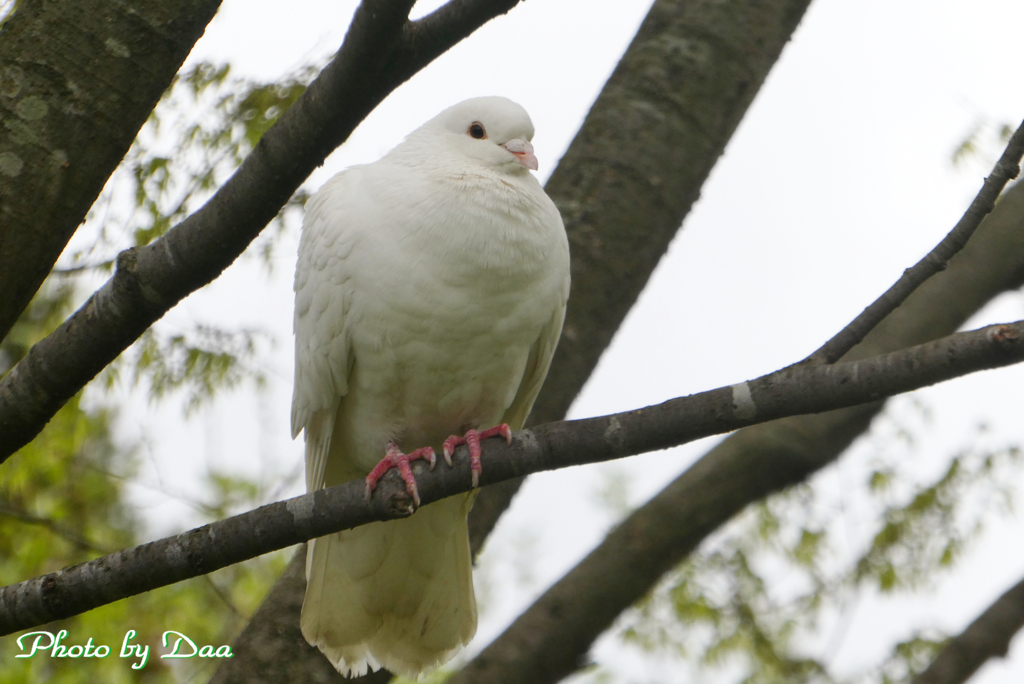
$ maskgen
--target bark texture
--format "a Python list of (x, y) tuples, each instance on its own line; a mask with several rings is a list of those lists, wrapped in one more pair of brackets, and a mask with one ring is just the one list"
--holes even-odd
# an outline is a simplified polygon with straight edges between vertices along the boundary
[(0, 191), (0, 333), (2, 340), (41, 284), (171, 80), (217, 10), (221, 0), (168, 0), (160, 3), (137, 0), (24, 0), (0, 30)]
[[(621, 612), (647, 593), (664, 574), (696, 548), (712, 532), (750, 503), (802, 480), (833, 461), (867, 428), (882, 402), (817, 415), (789, 418), (742, 430), (710, 451), (688, 470), (616, 528), (590, 554), (543, 595), (469, 665), (448, 681), (452, 684), (498, 681), (509, 684), (541, 684), (558, 681), (585, 665), (590, 646)], [(1024, 285), (1024, 184), (1019, 183), (1009, 189), (963, 251), (952, 259), (948, 268), (925, 283), (842, 360), (861, 359), (948, 335), (996, 295)]]
[[(528, 426), (563, 419), (699, 195), (699, 191), (811, 0), (657, 0), (545, 187), (561, 212), (569, 237), (572, 260), (572, 285), (564, 331), (546, 381), (529, 418)], [(221, 664), (221, 670), (245, 672), (246, 682), (276, 681), (269, 673), (278, 664), (266, 658), (260, 624), (251, 622), (232, 648), (241, 656)], [(471, 540), (480, 545), (510, 503), (522, 482), (508, 482), (482, 490), (470, 519)], [(286, 588), (276, 584), (263, 603), (280, 607), (274, 615), (290, 614), (296, 623), (299, 613)], [(307, 671), (331, 666), (321, 657), (309, 658), (309, 650), (294, 650), (293, 658), (305, 660)]]

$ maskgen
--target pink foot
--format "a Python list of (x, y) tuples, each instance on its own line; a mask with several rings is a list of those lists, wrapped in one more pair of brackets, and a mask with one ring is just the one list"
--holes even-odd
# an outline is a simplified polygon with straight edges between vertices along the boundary
[(397, 467), (403, 480), (406, 484), (407, 491), (413, 499), (416, 506), (421, 505), (415, 480), (409, 462), (418, 459), (427, 460), (432, 470), (436, 461), (435, 453), (431, 447), (418, 448), (406, 456), (395, 443), (389, 442), (387, 446), (386, 455), (373, 469), (366, 477), (365, 498), (369, 500), (373, 491), (381, 477), (389, 470)]
[(479, 432), (472, 429), (467, 430), (464, 436), (453, 435), (447, 438), (443, 444), (443, 454), (448, 466), (452, 465), (451, 456), (456, 446), (465, 444), (469, 447), (473, 487), (478, 487), (479, 475), (482, 470), (480, 440), (500, 435), (505, 438), (507, 442), (511, 444), (511, 431), (509, 425), (504, 423), (498, 426)]

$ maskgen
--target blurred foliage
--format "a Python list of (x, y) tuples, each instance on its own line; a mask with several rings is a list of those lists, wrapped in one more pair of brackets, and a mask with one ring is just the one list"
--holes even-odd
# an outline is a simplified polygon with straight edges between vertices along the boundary
[[(904, 683), (925, 668), (944, 642), (944, 635), (934, 632), (915, 634), (895, 645), (889, 657), (879, 664), (864, 663), (865, 671), (851, 678), (838, 676), (828, 667), (844, 636), (850, 611), (861, 593), (887, 594), (933, 587), (938, 576), (952, 567), (981, 531), (982, 521), (995, 512), (1011, 511), (1013, 489), (1022, 461), (1018, 447), (984, 447), (984, 430), (980, 431), (975, 444), (948, 459), (948, 465), (931, 477), (916, 475), (911, 465), (917, 433), (926, 430), (927, 419), (910, 428), (895, 421), (890, 412), (873, 426), (874, 453), (856, 465), (836, 466), (860, 471), (860, 485), (837, 493), (828, 471), (750, 507), (676, 569), (626, 618), (621, 637), (648, 653), (674, 654), (706, 668), (740, 669), (743, 684), (854, 682)], [(862, 521), (854, 531), (852, 518)]]
[(987, 169), (991, 168), (999, 157), (1015, 131), (1015, 127), (1007, 123), (996, 123), (986, 118), (978, 118), (963, 139), (956, 147), (951, 156), (954, 166), (961, 167), (970, 161), (978, 161)]
[(131, 353), (106, 369), (102, 380), (109, 386), (119, 377), (123, 366), (131, 365), (132, 385), (147, 384), (151, 400), (159, 400), (179, 389), (184, 393), (186, 415), (191, 414), (205, 401), (212, 399), (219, 390), (233, 389), (247, 379), (262, 387), (265, 381), (264, 373), (252, 364), (257, 352), (257, 341), (270, 338), (259, 330), (249, 329), (226, 331), (206, 325), (197, 325), (186, 333), (160, 336), (152, 328), (146, 331), (134, 345)]
[(947, 642), (945, 636), (937, 633), (916, 633), (909, 639), (898, 643), (894, 646), (890, 655), (877, 669), (877, 673), (873, 679), (884, 684), (899, 684), (910, 681), (925, 670), (938, 655)]
[(617, 462), (600, 464), (597, 470), (598, 483), (593, 495), (603, 510), (608, 512), (613, 523), (623, 519), (631, 513), (633, 509), (631, 502), (631, 489), (634, 484), (634, 479), (627, 468)]
[[(5, 464), (5, 476), (0, 481), (0, 581), (7, 585), (140, 544), (141, 529), (136, 511), (126, 502), (124, 488), (137, 468), (135, 449), (116, 444), (110, 431), (114, 413), (110, 408), (85, 408), (79, 393), (56, 414), (41, 434)], [(88, 659), (52, 658), (46, 650), (32, 658), (18, 659), (17, 635), (0, 640), (0, 684), (39, 682), (175, 682), (208, 677), (218, 661), (211, 659), (161, 660), (158, 651), (164, 630), (178, 630), (200, 646), (230, 644), (285, 566), (288, 552), (278, 552), (198, 578), (108, 605), (68, 620), (52, 623), (30, 631), (68, 632), (62, 645), (84, 645), (91, 637), (94, 646), (107, 645), (111, 650), (109, 657)], [(29, 306), (0, 348), (0, 373), (16, 363), (33, 343), (55, 328), (69, 313), (73, 294), (70, 285), (48, 286)], [(207, 478), (212, 497), (203, 510), (215, 518), (263, 503), (266, 492), (250, 481), (211, 472)], [(133, 642), (152, 647), (146, 667), (133, 671), (130, 664), (140, 659), (119, 657), (122, 643), (128, 630), (137, 630)]]

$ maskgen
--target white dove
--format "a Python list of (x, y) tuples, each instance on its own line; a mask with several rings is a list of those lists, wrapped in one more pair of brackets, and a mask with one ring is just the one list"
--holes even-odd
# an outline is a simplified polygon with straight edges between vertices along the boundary
[[(295, 379), (292, 415), (293, 436), (305, 430), (307, 487), (309, 491), (366, 477), (368, 496), (382, 472), (398, 466), (413, 498), (419, 502), (408, 459), (434, 460), (434, 450), (468, 442), (473, 458), (474, 486), (480, 469), (479, 439), (522, 427), (544, 379), (562, 328), (569, 287), (569, 252), (564, 226), (555, 206), (528, 169), (538, 169), (532, 146), (533, 126), (523, 107), (503, 97), (470, 98), (439, 113), (376, 163), (349, 168), (328, 181), (307, 204), (295, 278)], [(380, 667), (411, 677), (442, 664), (474, 636), (477, 620), (466, 519), (474, 497), (466, 493), (439, 501), (402, 520), (374, 523), (309, 542), (307, 561), (307, 586), (301, 617), (302, 633), (343, 674), (358, 675)]]

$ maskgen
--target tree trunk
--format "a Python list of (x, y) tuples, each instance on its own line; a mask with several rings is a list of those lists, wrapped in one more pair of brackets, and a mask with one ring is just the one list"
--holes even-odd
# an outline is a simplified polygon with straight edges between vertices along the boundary
[(165, 0), (159, 3), (136, 0), (24, 0), (0, 29), (0, 157), (0, 299), (0, 339), (4, 338), (48, 273), (160, 98), (219, 6), (221, 0)]

